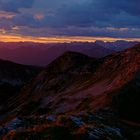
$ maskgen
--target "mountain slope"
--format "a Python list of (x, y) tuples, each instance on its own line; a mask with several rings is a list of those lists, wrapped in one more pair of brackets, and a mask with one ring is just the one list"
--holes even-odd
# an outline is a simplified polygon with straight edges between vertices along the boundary
[[(23, 99), (28, 97), (28, 101), (24, 102), (24, 106), (25, 114), (29, 112), (31, 113), (35, 111), (32, 107), (33, 105), (37, 112), (38, 113), (42, 112), (53, 113), (66, 113), (75, 112), (75, 108), (77, 113), (83, 111), (95, 111), (108, 105), (111, 103), (113, 94), (110, 94), (115, 92), (130, 81), (134, 77), (140, 66), (140, 55), (139, 50), (140, 52), (140, 47), (139, 45), (135, 47), (122, 52), (111, 55), (102, 59), (93, 59), (81, 54), (69, 52), (63, 55), (52, 63), (41, 73), (37, 77), (33, 82), (23, 89), (23, 93), (18, 98), (18, 102), (23, 103)], [(32, 110), (27, 109), (30, 105)]]
[(10, 61), (0, 60), (0, 110), (2, 107), (3, 103), (7, 103), (9, 99), (16, 95), (21, 89), (24, 85), (38, 74), (42, 68), (33, 66), (22, 65), (11, 62)]
[(139, 70), (133, 79), (123, 86), (122, 88), (117, 91), (117, 95), (113, 98), (113, 106), (115, 110), (117, 110), (119, 116), (122, 118), (132, 121), (140, 123), (140, 111), (139, 113), (140, 101), (139, 103), (140, 97), (140, 68)]
[(52, 139), (56, 140), (65, 138), (73, 140), (81, 139), (92, 140), (99, 140), (103, 139), (120, 140), (126, 139), (130, 140), (135, 139), (140, 139), (140, 133), (139, 120), (140, 116), (139, 111), (139, 81), (140, 59), (140, 44), (134, 47), (100, 59), (91, 58), (83, 54), (72, 52), (67, 52), (47, 66), (36, 78), (23, 88), (20, 94), (9, 101), (6, 107), (8, 111), (4, 115), (0, 117), (0, 123), (4, 125), (0, 128), (0, 132), (3, 140), (11, 138), (12, 139)]

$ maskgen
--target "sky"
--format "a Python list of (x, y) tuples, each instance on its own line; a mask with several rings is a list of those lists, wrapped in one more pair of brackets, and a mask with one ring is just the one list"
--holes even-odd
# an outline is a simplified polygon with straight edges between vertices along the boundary
[(74, 41), (78, 40), (79, 41), (90, 41), (98, 39), (107, 40), (116, 40), (120, 39), (129, 40), (140, 40), (140, 0), (0, 0), (0, 40), (9, 41), (34, 41), (38, 42), (57, 41), (70, 41), (70, 40)]

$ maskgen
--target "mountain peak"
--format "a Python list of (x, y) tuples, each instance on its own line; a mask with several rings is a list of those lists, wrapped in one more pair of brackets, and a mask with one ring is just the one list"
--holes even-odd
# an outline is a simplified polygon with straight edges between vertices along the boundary
[(66, 52), (56, 59), (49, 65), (47, 66), (47, 70), (49, 70), (53, 72), (57, 72), (55, 71), (59, 72), (57, 71), (62, 72), (63, 70), (63, 72), (68, 70), (69, 69), (76, 67), (81, 66), (89, 62), (89, 61), (93, 61), (94, 59), (95, 58), (91, 58), (83, 54), (76, 52), (68, 51)]
[(88, 58), (88, 56), (78, 52), (71, 51), (67, 51), (63, 53), (59, 58), (67, 58), (67, 57), (71, 59), (75, 58), (76, 57), (81, 57)]

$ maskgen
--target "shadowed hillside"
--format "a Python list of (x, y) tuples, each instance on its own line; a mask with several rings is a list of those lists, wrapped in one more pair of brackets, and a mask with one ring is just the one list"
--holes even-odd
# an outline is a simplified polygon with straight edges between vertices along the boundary
[[(135, 122), (139, 122), (140, 115), (138, 111), (139, 103), (139, 80), (140, 58), (140, 44), (134, 47), (105, 57), (100, 59), (89, 57), (80, 53), (72, 52), (67, 52), (56, 59), (50, 64), (32, 81), (23, 88), (19, 95), (12, 99), (7, 104), (6, 108), (11, 111), (6, 113), (4, 119), (1, 119), (1, 124), (4, 124), (8, 132), (3, 139), (9, 137), (19, 139), (23, 137), (23, 139), (33, 139), (36, 137), (43, 140), (46, 139), (56, 140), (60, 139), (64, 136), (63, 130), (66, 130), (66, 138), (76, 140), (81, 139), (92, 140), (97, 139), (97, 140), (110, 138), (111, 140), (126, 139), (130, 140), (132, 139), (140, 139), (139, 131), (140, 132), (139, 124)], [(16, 129), (15, 133), (10, 132), (14, 127)], [(18, 125), (20, 126), (20, 131), (18, 126)]]

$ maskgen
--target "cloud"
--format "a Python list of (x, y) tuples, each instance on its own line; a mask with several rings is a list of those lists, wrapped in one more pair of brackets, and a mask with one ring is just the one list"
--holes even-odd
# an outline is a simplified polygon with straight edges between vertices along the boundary
[(11, 12), (19, 12), (17, 11), (21, 8), (31, 8), (34, 1), (35, 0), (0, 0), (0, 9), (4, 11)]
[(0, 18), (12, 19), (15, 15), (16, 17), (15, 13), (3, 11), (0, 11)]
[(62, 1), (56, 0), (0, 0), (0, 11), (3, 11), (3, 14), (0, 13), (0, 27), (8, 32), (12, 32), (18, 34), (23, 34), (35, 36), (42, 36), (65, 35), (70, 35), (93, 36), (128, 37), (140, 37), (140, 17), (139, 19), (140, 13), (140, 0), (116, 0), (118, 1), (110, 0), (60, 0)]

